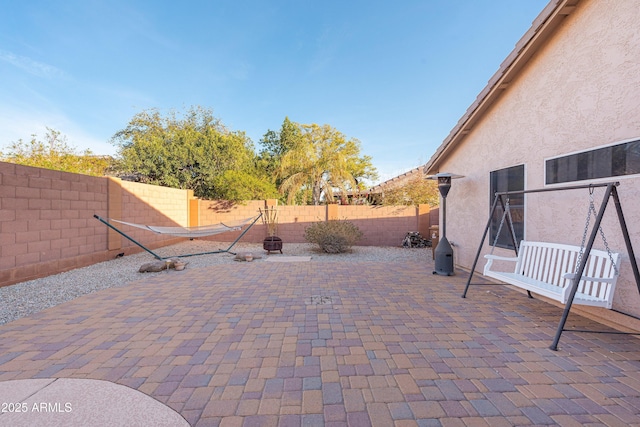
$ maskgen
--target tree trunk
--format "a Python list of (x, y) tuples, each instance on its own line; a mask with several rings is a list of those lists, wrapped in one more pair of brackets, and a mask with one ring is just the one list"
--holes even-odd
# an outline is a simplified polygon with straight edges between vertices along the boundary
[(320, 184), (314, 183), (313, 188), (312, 194), (313, 202), (316, 206), (320, 204), (321, 188)]

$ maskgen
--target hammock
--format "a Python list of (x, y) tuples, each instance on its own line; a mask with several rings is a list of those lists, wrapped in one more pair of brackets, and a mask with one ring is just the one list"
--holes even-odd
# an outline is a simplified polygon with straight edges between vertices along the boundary
[(243, 227), (255, 219), (253, 218), (250, 218), (241, 220), (232, 225), (221, 223), (212, 225), (188, 227), (176, 226), (155, 226), (138, 224), (112, 219), (106, 219), (111, 222), (115, 222), (126, 225), (146, 230), (151, 231), (157, 234), (165, 234), (179, 237), (194, 238), (205, 237), (229, 231), (240, 231)]
[[(221, 223), (212, 225), (189, 227), (175, 226), (171, 227), (167, 226), (156, 226), (144, 225), (106, 218), (106, 219), (94, 214), (94, 217), (107, 226), (151, 254), (158, 260), (164, 260), (176, 257), (187, 257), (192, 256), (227, 252), (236, 255), (230, 250), (258, 220), (262, 216), (261, 212), (257, 217), (237, 221), (232, 224)], [(185, 254), (168, 257), (162, 257), (149, 249), (109, 222), (115, 222), (125, 225), (153, 232), (157, 234), (163, 234), (192, 239), (201, 237), (205, 237), (230, 231), (240, 231), (244, 226), (249, 225), (231, 244), (227, 249), (221, 249), (216, 251), (191, 254)]]

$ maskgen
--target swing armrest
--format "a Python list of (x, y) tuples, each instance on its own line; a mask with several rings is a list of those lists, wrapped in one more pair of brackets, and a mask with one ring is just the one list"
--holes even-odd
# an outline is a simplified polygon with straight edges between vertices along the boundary
[(490, 260), (498, 260), (512, 262), (516, 262), (518, 261), (518, 257), (509, 257), (494, 255), (490, 254), (486, 254), (485, 256), (484, 254), (484, 258)]
[(489, 254), (483, 255), (487, 261), (484, 267), (483, 274), (489, 277), (495, 277), (495, 271), (491, 269), (493, 264), (494, 260), (512, 262), (517, 262), (519, 257), (508, 257)]
[[(606, 278), (592, 277), (582, 275), (581, 281), (603, 282), (604, 283), (615, 283), (617, 280), (617, 278)], [(576, 275), (575, 273), (564, 273), (563, 278), (570, 280), (574, 280)]]

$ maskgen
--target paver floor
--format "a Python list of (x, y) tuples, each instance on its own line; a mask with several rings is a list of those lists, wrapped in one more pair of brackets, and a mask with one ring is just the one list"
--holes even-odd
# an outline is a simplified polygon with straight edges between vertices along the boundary
[[(467, 276), (461, 272), (454, 277), (433, 276), (433, 263), (318, 263), (313, 261), (301, 263), (242, 263), (158, 274), (127, 286), (100, 291), (0, 327), (0, 380), (43, 378), (84, 378), (110, 381), (136, 389), (175, 409), (193, 426), (448, 426), (581, 425), (640, 426), (640, 339), (628, 336), (564, 332), (557, 353), (549, 349), (562, 309), (502, 286), (471, 288), (467, 299), (460, 298)], [(607, 328), (573, 314), (567, 325), (598, 330)]]

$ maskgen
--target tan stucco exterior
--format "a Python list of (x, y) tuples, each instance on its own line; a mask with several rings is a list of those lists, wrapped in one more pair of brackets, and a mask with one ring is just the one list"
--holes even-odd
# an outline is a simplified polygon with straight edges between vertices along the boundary
[[(490, 207), (489, 171), (525, 164), (525, 189), (544, 188), (545, 159), (640, 137), (640, 13), (638, 0), (577, 0), (571, 1), (552, 1), (537, 19), (498, 72), (425, 167), (425, 173), (449, 172), (463, 174), (465, 178), (454, 181), (447, 200), (447, 236), (454, 246), (454, 261), (459, 267), (470, 269), (487, 221)], [(588, 190), (527, 195), (525, 211), (525, 239), (579, 245), (583, 234), (589, 199)], [(640, 296), (635, 283), (613, 203), (604, 217), (603, 227), (611, 248), (624, 254), (620, 279), (614, 300), (614, 309), (640, 316)], [(640, 253), (640, 176), (632, 175), (599, 181), (620, 181), (619, 193), (636, 254)], [(599, 309), (587, 309), (592, 315), (611, 318), (611, 312)], [(598, 205), (602, 197), (603, 189), (594, 194)], [(484, 263), (482, 257), (476, 269), (480, 272)], [(628, 317), (620, 317), (619, 323), (629, 323)], [(526, 53), (526, 65), (518, 59)], [(602, 248), (602, 241), (598, 239), (595, 247)], [(489, 245), (485, 243), (483, 253), (489, 252)], [(589, 180), (565, 184), (586, 184)], [(509, 74), (510, 64), (518, 66)]]

